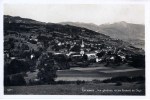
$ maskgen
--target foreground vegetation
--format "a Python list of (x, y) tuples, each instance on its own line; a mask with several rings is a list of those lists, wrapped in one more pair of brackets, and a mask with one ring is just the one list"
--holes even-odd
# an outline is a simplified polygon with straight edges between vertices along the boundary
[(145, 93), (144, 84), (142, 83), (125, 83), (125, 82), (120, 85), (117, 84), (119, 83), (102, 83), (88, 82), (90, 83), (73, 84), (66, 84), (48, 85), (44, 85), (26, 86), (11, 86), (5, 87), (5, 89), (4, 93), (7, 94), (11, 95), (14, 94), (20, 94), (27, 95), (25, 94), (34, 95), (43, 95), (41, 94), (48, 95), (144, 95)]
[(36, 95), (40, 95), (42, 94), (47, 95), (45, 94), (54, 95), (145, 95), (145, 78), (141, 76), (134, 77), (120, 76), (116, 77), (113, 77), (102, 81), (98, 80), (86, 81), (82, 81), (76, 80), (78, 81), (55, 81), (54, 83), (47, 85), (49, 84), (42, 85), (36, 84), (36, 83), (24, 86), (5, 86), (4, 89), (4, 94), (27, 94), (32, 95), (32, 94)]

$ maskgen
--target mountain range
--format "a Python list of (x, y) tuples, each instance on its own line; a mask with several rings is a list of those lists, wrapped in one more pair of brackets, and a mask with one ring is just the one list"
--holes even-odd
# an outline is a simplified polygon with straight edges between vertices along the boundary
[(128, 42), (136, 47), (141, 48), (145, 49), (144, 48), (145, 32), (145, 26), (141, 24), (135, 24), (129, 23), (122, 21), (121, 22), (117, 22), (112, 24), (107, 24), (97, 25), (92, 23), (88, 23), (72, 22), (62, 22), (59, 24), (66, 25), (71, 25), (75, 26), (82, 27), (92, 30), (96, 32), (104, 34), (111, 37), (111, 38), (118, 39)]

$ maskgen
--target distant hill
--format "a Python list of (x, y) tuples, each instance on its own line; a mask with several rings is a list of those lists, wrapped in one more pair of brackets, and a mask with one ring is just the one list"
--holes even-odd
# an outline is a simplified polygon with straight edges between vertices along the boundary
[(35, 20), (26, 18), (22, 18), (19, 16), (13, 16), (5, 15), (4, 18), (4, 22), (7, 23), (20, 23), (33, 24), (44, 24), (44, 22), (40, 22)]
[(116, 39), (120, 39), (124, 41), (128, 42), (135, 46), (139, 48), (143, 48), (144, 50), (144, 42), (145, 38), (144, 40), (145, 34), (145, 27), (144, 25), (136, 24), (128, 23), (123, 21), (121, 22), (110, 24), (106, 24), (98, 25), (90, 23), (86, 23), (72, 22), (61, 22), (60, 24), (66, 25), (70, 25), (82, 27), (98, 32), (106, 35), (111, 37), (112, 38)]
[(109, 38), (110, 38), (109, 36), (99, 33), (96, 32), (82, 27), (68, 25), (64, 25), (53, 23), (47, 23), (41, 22), (26, 18), (22, 18), (17, 16), (18, 17), (14, 16), (14, 17), (7, 15), (5, 15), (4, 18), (4, 31), (10, 31), (8, 30), (14, 31), (31, 32), (31, 35), (33, 31), (36, 32), (38, 33), (36, 34), (40, 34), (40, 31), (44, 32), (41, 34), (47, 34), (47, 33), (51, 34), (51, 32), (58, 32), (63, 34), (72, 35), (82, 35), (80, 36), (84, 35), (85, 37), (85, 35), (89, 37), (90, 35), (90, 37), (96, 35), (102, 38), (102, 39)]

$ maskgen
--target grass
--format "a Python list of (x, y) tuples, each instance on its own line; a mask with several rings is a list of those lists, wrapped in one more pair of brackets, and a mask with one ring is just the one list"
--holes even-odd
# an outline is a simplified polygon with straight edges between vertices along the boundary
[[(144, 76), (146, 70), (142, 69), (137, 70), (136, 68), (132, 68), (127, 66), (120, 66), (116, 68), (100, 66), (98, 67), (78, 68), (72, 68), (69, 70), (63, 70), (57, 71), (58, 78), (57, 76), (56, 81), (61, 81), (59, 80), (66, 81), (74, 81), (81, 80), (90, 81), (83, 84), (79, 84), (73, 83), (65, 84), (45, 85), (25, 86), (10, 86), (4, 87), (4, 94), (8, 94), (11, 95), (15, 94), (22, 95), (20, 94), (27, 95), (25, 94), (34, 95), (32, 94), (37, 95), (144, 95), (145, 93), (145, 85), (144, 83), (140, 83), (138, 84), (134, 82), (130, 83), (125, 82), (117, 83), (105, 83), (99, 82), (100, 80), (104, 78), (105, 79), (112, 77), (121, 76), (130, 76), (128, 77), (137, 76)], [(27, 73), (28, 77), (26, 77), (26, 80), (32, 79), (36, 78), (37, 72), (38, 71), (34, 72), (29, 72)], [(107, 71), (109, 71), (109, 73), (104, 73)], [(125, 71), (127, 70), (133, 70), (131, 71)], [(91, 81), (94, 80), (95, 80), (95, 82)], [(135, 91), (130, 91), (133, 90)], [(116, 69), (116, 73), (115, 71)], [(112, 74), (111, 72), (112, 70)]]
[[(135, 76), (144, 76), (145, 74), (145, 70), (143, 69), (139, 69), (130, 67), (125, 65), (116, 67), (117, 68), (107, 67), (106, 67), (101, 64), (99, 64), (99, 67), (89, 67), (86, 68), (76, 67), (69, 69), (65, 70), (61, 70), (57, 71), (57, 76), (56, 81), (62, 80), (67, 81), (83, 80), (87, 81), (94, 80), (94, 79), (101, 80), (112, 77), (121, 76), (130, 76), (128, 77)], [(31, 80), (36, 78), (37, 74), (38, 71), (36, 69), (36, 72), (27, 72), (28, 77), (25, 77), (27, 84), (30, 78)], [(96, 65), (98, 66), (98, 64)]]
[[(4, 90), (5, 88), (4, 94), (7, 95), (5, 94), (14, 95), (12, 94), (24, 95), (28, 94), (29, 95), (62, 95), (143, 95), (145, 94), (144, 85), (145, 84), (128, 83), (122, 83), (122, 85), (117, 87), (115, 83), (102, 83), (98, 84), (94, 83), (86, 83), (84, 84), (79, 84), (81, 85), (73, 84), (66, 84), (60, 85), (62, 84), (52, 85), (45, 85), (27, 86), (13, 86), (5, 87)], [(135, 90), (133, 91), (131, 93), (131, 90)]]
[(92, 78), (93, 76), (93, 80), (95, 77), (97, 80), (97, 77), (101, 78), (105, 77), (105, 78), (120, 76), (144, 76), (145, 74), (145, 70), (143, 69), (139, 69), (131, 67), (126, 65), (118, 66), (116, 68), (108, 67), (103, 66), (105, 65), (99, 64), (99, 67), (89, 67), (85, 68), (77, 67), (72, 68), (69, 70), (65, 70), (57, 71), (58, 78), (61, 78), (61, 80), (63, 76), (66, 80), (67, 79), (66, 77), (74, 78), (79, 77)]

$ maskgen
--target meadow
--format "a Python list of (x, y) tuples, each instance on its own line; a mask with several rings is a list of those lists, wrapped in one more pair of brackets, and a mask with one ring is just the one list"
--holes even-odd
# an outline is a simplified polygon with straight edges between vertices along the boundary
[[(27, 95), (25, 94), (34, 95), (59, 95), (144, 95), (145, 93), (145, 86), (144, 82), (135, 81), (133, 82), (129, 82), (127, 81), (123, 82), (119, 81), (111, 82), (102, 82), (108, 79), (110, 79), (114, 77), (124, 76), (125, 77), (131, 77), (129, 78), (140, 76), (144, 76), (145, 72), (144, 69), (134, 68), (129, 66), (125, 66), (125, 65), (114, 68), (112, 67), (107, 67), (100, 65), (98, 65), (102, 67), (91, 67), (93, 66), (86, 68), (80, 67), (76, 67), (66, 70), (58, 70), (57, 73), (57, 78), (54, 80), (59, 83), (55, 84), (53, 84), (47, 85), (48, 84), (42, 85), (36, 85), (30, 86), (32, 85), (22, 86), (5, 86), (4, 89), (4, 94), (11, 95), (16, 94), (21, 95), (19, 94)], [(29, 81), (29, 79), (33, 79), (36, 78), (37, 71), (35, 72), (27, 72), (27, 77), (25, 77), (26, 81)]]

